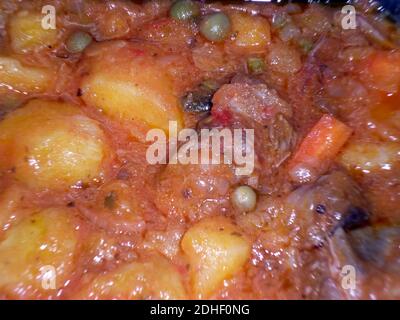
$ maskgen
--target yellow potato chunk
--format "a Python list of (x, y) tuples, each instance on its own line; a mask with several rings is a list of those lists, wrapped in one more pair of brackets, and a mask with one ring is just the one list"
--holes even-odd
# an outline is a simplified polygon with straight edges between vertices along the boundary
[(190, 263), (193, 290), (197, 298), (203, 299), (209, 297), (214, 291), (220, 287), (223, 281), (231, 277), (240, 270), (249, 258), (250, 254), (250, 242), (241, 234), (239, 229), (227, 218), (218, 216), (204, 219), (193, 226), (186, 232), (182, 240), (181, 245), (182, 249), (189, 259)]
[(301, 58), (299, 52), (294, 49), (283, 43), (275, 43), (270, 45), (269, 52), (266, 59), (272, 71), (288, 75), (292, 75), (300, 70), (302, 66)]
[(130, 24), (129, 26), (130, 19), (129, 15), (127, 11), (123, 10), (113, 9), (115, 10), (109, 10), (105, 11), (101, 16), (95, 17), (97, 30), (99, 30), (99, 35), (100, 41), (113, 39), (120, 38), (124, 36), (128, 33), (130, 29)]
[(50, 88), (55, 78), (55, 75), (52, 70), (45, 68), (35, 67), (23, 65), (21, 62), (16, 59), (7, 57), (0, 57), (0, 86), (4, 86), (13, 90), (25, 93), (40, 93), (45, 91)]
[(85, 116), (75, 107), (70, 104), (43, 100), (32, 100), (23, 107), (9, 114), (0, 124), (0, 169), (5, 170), (12, 168), (12, 172), (18, 180), (33, 188), (44, 189), (63, 189), (79, 183), (88, 183), (102, 176), (102, 165), (106, 152), (106, 145), (102, 131), (96, 122)]
[(367, 174), (381, 170), (391, 170), (395, 163), (399, 163), (400, 159), (400, 144), (393, 142), (378, 143), (364, 142), (352, 142), (343, 151), (339, 158), (339, 162), (351, 171), (362, 172)]
[(232, 29), (235, 36), (233, 43), (236, 48), (236, 50), (254, 53), (261, 53), (266, 51), (269, 43), (271, 39), (271, 35), (269, 22), (265, 18), (257, 16), (252, 16), (248, 14), (244, 13), (235, 12), (230, 16), (232, 24)]
[(1, 191), (0, 196), (0, 237), (2, 231), (7, 229), (19, 219), (20, 214), (16, 214), (21, 212), (19, 206), (25, 195), (25, 191), (18, 186), (14, 185)]
[(57, 289), (62, 288), (74, 269), (74, 256), (77, 246), (77, 232), (67, 209), (47, 209), (47, 210), (31, 215), (7, 231), (4, 238), (0, 243), (0, 292), (11, 298), (20, 298), (43, 297), (54, 295)]
[(186, 299), (186, 293), (180, 275), (174, 266), (167, 260), (160, 256), (153, 256), (151, 257), (142, 259), (139, 261), (126, 264), (110, 272), (98, 276), (88, 285), (72, 298), (81, 299), (94, 299), (96, 300), (103, 299), (134, 300), (139, 299), (161, 299), (165, 300), (176, 299)]
[(42, 27), (42, 20), (46, 16), (39, 13), (35, 13), (26, 11), (21, 11), (11, 17), (9, 24), (9, 36), (11, 40), (11, 48), (17, 53), (24, 53), (41, 49), (46, 47), (48, 48), (54, 45), (57, 41), (57, 29), (46, 29)]
[(177, 98), (173, 92), (171, 79), (164, 73), (162, 67), (157, 63), (157, 59), (145, 49), (138, 49), (127, 43), (119, 41), (111, 44), (107, 47), (101, 47), (88, 64), (90, 68), (89, 76), (84, 77), (81, 87), (83, 94), (82, 98), (88, 105), (98, 108), (111, 118), (122, 122), (135, 123), (146, 128), (159, 128), (168, 133), (168, 121), (173, 120), (178, 122), (178, 127), (182, 126), (182, 116)]

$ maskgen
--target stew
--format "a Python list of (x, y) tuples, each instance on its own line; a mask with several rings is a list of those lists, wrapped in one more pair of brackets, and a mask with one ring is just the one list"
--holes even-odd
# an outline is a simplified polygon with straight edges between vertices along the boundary
[(309, 4), (280, 5), (244, 2), (191, 1), (65, 0), (27, 1), (0, 0), (0, 299), (400, 299), (400, 116), (400, 30), (368, 1), (359, 0), (347, 8)]

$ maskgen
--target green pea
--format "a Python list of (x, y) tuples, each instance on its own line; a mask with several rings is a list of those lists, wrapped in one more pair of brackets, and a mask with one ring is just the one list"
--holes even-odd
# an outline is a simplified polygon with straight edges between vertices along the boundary
[(175, 20), (187, 20), (195, 17), (199, 15), (200, 13), (200, 9), (198, 4), (197, 3), (190, 0), (177, 0), (172, 6), (169, 13), (171, 17)]
[(229, 17), (225, 14), (220, 12), (218, 13), (214, 13), (207, 16), (201, 21), (200, 28), (200, 32), (207, 40), (215, 42), (223, 41), (229, 34), (231, 29), (231, 23)]
[(257, 196), (255, 192), (251, 187), (247, 186), (238, 186), (233, 192), (231, 198), (233, 204), (239, 211), (244, 212), (249, 212), (254, 210), (256, 206), (257, 202)]
[(256, 57), (250, 57), (249, 59), (248, 57), (247, 63), (248, 71), (252, 74), (260, 74), (264, 71), (265, 67), (265, 64), (263, 59)]
[(314, 45), (312, 41), (308, 39), (304, 38), (303, 38), (298, 41), (298, 44), (303, 52), (306, 54), (308, 54), (312, 49)]
[(201, 83), (201, 87), (202, 87), (207, 90), (214, 91), (216, 91), (217, 90), (219, 86), (217, 82), (215, 80), (211, 79), (207, 79)]
[(85, 32), (81, 31), (76, 31), (67, 39), (66, 43), (66, 47), (69, 52), (74, 53), (78, 53), (84, 51), (85, 48), (92, 42), (92, 38), (91, 35)]
[(274, 14), (272, 18), (272, 27), (275, 29), (279, 29), (284, 27), (289, 21), (289, 16), (284, 12), (279, 12), (275, 14)]

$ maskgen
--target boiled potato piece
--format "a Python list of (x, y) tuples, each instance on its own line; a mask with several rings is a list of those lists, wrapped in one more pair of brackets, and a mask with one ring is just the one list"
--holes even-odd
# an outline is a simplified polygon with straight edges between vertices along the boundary
[(13, 90), (25, 93), (40, 93), (45, 91), (50, 88), (55, 78), (55, 73), (51, 69), (38, 67), (26, 66), (16, 59), (8, 57), (0, 57), (0, 86), (4, 86)]
[(209, 297), (221, 285), (224, 280), (229, 278), (239, 271), (250, 257), (250, 244), (240, 231), (228, 218), (218, 216), (204, 219), (193, 226), (186, 232), (182, 240), (181, 245), (182, 249), (189, 259), (192, 277), (192, 285), (196, 297), (201, 299)]
[(64, 209), (53, 208), (28, 216), (15, 226), (8, 230), (0, 244), (0, 292), (11, 298), (45, 297), (55, 294), (56, 290), (64, 286), (74, 268), (74, 257), (77, 246), (77, 232), (74, 224), (70, 217), (71, 213)]
[(57, 41), (57, 29), (46, 29), (42, 27), (42, 19), (46, 16), (39, 13), (35, 13), (26, 11), (21, 11), (16, 14), (11, 16), (11, 18), (8, 27), (9, 36), (11, 40), (11, 48), (17, 53), (25, 53), (31, 51), (33, 51), (47, 47), (48, 48), (54, 45)]
[(339, 158), (339, 162), (349, 170), (362, 172), (366, 174), (383, 170), (391, 170), (395, 163), (400, 163), (400, 144), (392, 142), (379, 143), (363, 142), (352, 142), (343, 151)]
[(283, 43), (274, 43), (270, 46), (267, 58), (267, 62), (271, 70), (275, 72), (280, 73), (287, 75), (291, 75), (297, 72), (301, 69), (302, 65), (300, 54), (294, 49)]
[(102, 176), (102, 163), (107, 151), (103, 133), (98, 124), (84, 115), (75, 106), (65, 103), (41, 100), (32, 100), (23, 107), (9, 114), (0, 124), (0, 169), (5, 170), (12, 168), (12, 172), (18, 180), (33, 188), (44, 189), (60, 189), (67, 188), (78, 183), (88, 183)]
[(3, 230), (6, 230), (18, 220), (22, 214), (21, 210), (19, 207), (26, 194), (25, 195), (25, 190), (20, 187), (16, 185), (13, 185), (1, 191), (0, 196), (0, 235)]
[(81, 87), (83, 94), (82, 98), (88, 105), (98, 108), (108, 116), (119, 121), (138, 124), (147, 128), (159, 128), (168, 133), (168, 120), (176, 120), (179, 128), (182, 123), (182, 116), (177, 98), (173, 92), (171, 80), (164, 72), (154, 56), (144, 48), (137, 48), (125, 42), (120, 41), (106, 45), (100, 46), (88, 56), (95, 56), (87, 62), (90, 70), (88, 76), (84, 77)]
[(110, 272), (98, 276), (88, 285), (72, 298), (81, 299), (119, 299), (123, 300), (146, 299), (161, 299), (165, 300), (174, 299), (186, 299), (186, 293), (180, 275), (174, 266), (164, 258), (160, 256), (153, 256), (148, 258), (144, 258), (138, 261), (126, 264)]
[(131, 19), (129, 15), (128, 11), (119, 9), (119, 10), (115, 8), (114, 10), (103, 11), (102, 14), (94, 18), (98, 21), (96, 21), (96, 27), (99, 32), (99, 40), (101, 41), (114, 39), (119, 38), (126, 36), (130, 29), (129, 23)]
[(237, 51), (242, 51), (250, 53), (261, 53), (266, 51), (271, 38), (270, 26), (268, 20), (262, 17), (256, 16), (252, 16), (248, 14), (244, 13), (235, 12), (230, 16), (232, 23), (232, 28), (234, 35), (233, 44), (235, 48), (232, 48)]

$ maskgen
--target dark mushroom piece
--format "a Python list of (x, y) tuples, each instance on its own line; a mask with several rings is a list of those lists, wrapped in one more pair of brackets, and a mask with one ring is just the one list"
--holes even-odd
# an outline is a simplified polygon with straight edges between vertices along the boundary
[(369, 226), (364, 228), (354, 230), (348, 233), (349, 242), (353, 250), (362, 261), (389, 272), (400, 272), (400, 227), (396, 226), (379, 226), (373, 227)]
[(199, 113), (209, 112), (212, 107), (212, 98), (214, 94), (219, 87), (219, 85), (217, 82), (210, 80), (205, 81), (192, 91), (187, 92), (185, 96), (181, 100), (183, 107), (184, 111), (188, 112)]
[(369, 213), (364, 210), (363, 208), (354, 206), (350, 206), (346, 213), (342, 219), (340, 224), (345, 231), (348, 231), (356, 229), (368, 225), (370, 218), (370, 217)]

